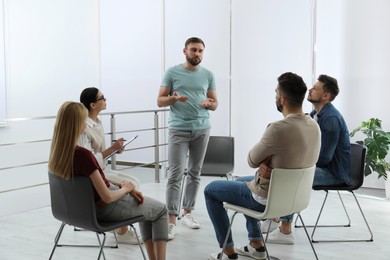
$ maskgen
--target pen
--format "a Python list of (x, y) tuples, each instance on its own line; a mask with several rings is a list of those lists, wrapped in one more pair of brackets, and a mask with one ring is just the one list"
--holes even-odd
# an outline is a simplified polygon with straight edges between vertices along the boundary
[[(118, 139), (113, 139), (112, 142), (114, 142), (118, 141)], [(125, 139), (123, 139), (123, 141), (128, 141)]]

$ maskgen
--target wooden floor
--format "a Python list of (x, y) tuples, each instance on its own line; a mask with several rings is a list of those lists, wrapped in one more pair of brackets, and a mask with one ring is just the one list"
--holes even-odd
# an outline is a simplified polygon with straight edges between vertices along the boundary
[[(53, 241), (59, 227), (60, 223), (52, 217), (50, 206), (22, 212), (0, 216), (0, 260), (24, 259), (29, 260), (48, 259), (53, 245)], [(358, 197), (374, 235), (374, 242), (336, 243), (314, 243), (319, 258), (328, 260), (335, 259), (345, 260), (366, 259), (390, 259), (390, 201), (386, 200), (382, 191), (365, 189), (358, 192)], [(216, 178), (210, 177), (202, 177), (202, 186), (198, 195), (197, 208), (192, 215), (201, 225), (200, 230), (191, 230), (178, 223), (176, 238), (168, 243), (167, 259), (175, 260), (184, 259), (198, 260), (207, 259), (209, 254), (219, 251), (212, 226), (208, 217), (202, 192), (205, 185)], [(350, 210), (350, 216), (352, 220), (352, 227), (346, 228), (323, 228), (318, 231), (318, 238), (355, 238), (369, 239), (369, 234), (360, 215), (351, 195), (347, 193), (342, 193), (347, 206)], [(268, 248), (271, 255), (283, 259), (294, 259), (298, 260), (315, 259), (303, 229), (294, 229), (295, 245), (274, 245), (270, 244)], [(57, 249), (53, 259), (96, 259), (98, 252), (96, 248), (83, 248), (63, 247)], [(138, 246), (128, 245), (120, 245), (119, 249), (105, 249), (106, 259), (134, 259), (138, 260), (142, 258)], [(336, 193), (331, 193), (323, 220), (334, 223), (345, 223), (346, 219), (340, 209)], [(74, 232), (72, 228), (67, 226), (62, 236), (62, 243), (97, 243), (95, 234), (88, 232)], [(313, 192), (310, 206), (302, 214), (306, 224), (313, 223), (317, 214), (325, 192)], [(149, 182), (141, 184), (141, 189), (146, 195), (165, 200), (165, 180), (160, 183)], [(237, 246), (247, 243), (245, 224), (243, 217), (239, 214), (236, 218), (233, 228), (234, 241)], [(107, 236), (107, 244), (111, 244), (115, 240), (110, 232)], [(251, 259), (244, 257), (240, 257), (239, 259)]]

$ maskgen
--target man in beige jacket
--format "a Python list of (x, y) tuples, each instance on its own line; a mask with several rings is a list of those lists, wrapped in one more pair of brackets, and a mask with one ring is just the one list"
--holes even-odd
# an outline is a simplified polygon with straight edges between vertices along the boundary
[[(303, 112), (302, 105), (307, 89), (306, 85), (301, 77), (291, 72), (287, 72), (279, 76), (276, 91), (276, 108), (284, 115), (283, 119), (269, 124), (259, 142), (248, 153), (248, 165), (253, 168), (258, 168), (262, 162), (267, 161), (272, 168), (288, 168), (292, 169), (309, 167), (315, 165), (318, 159), (320, 148), (320, 130), (317, 123), (309, 116)], [(229, 219), (226, 211), (223, 206), (224, 201), (262, 212), (265, 208), (265, 204), (269, 186), (269, 180), (263, 178), (257, 170), (255, 176), (250, 182), (246, 182), (241, 179), (234, 181), (216, 180), (207, 185), (204, 191), (207, 209), (215, 231), (216, 237), (221, 248), (229, 226)], [(265, 259), (266, 255), (264, 246), (261, 239), (261, 232), (255, 219), (246, 216), (249, 245), (235, 248), (231, 233), (229, 236), (224, 254), (222, 259), (238, 259), (238, 254), (247, 256), (256, 259)], [(219, 259), (219, 253), (209, 255), (210, 260)]]

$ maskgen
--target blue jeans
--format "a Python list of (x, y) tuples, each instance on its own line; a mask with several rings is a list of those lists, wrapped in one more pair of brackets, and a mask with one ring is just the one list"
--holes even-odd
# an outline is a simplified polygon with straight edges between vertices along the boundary
[(318, 185), (330, 185), (343, 184), (344, 182), (344, 181), (339, 179), (331, 173), (328, 169), (324, 168), (316, 167), (314, 179), (313, 184), (313, 186)]
[[(212, 182), (207, 185), (204, 192), (207, 210), (215, 231), (216, 237), (220, 247), (222, 247), (230, 222), (227, 212), (223, 206), (223, 202), (227, 202), (261, 212), (265, 211), (265, 206), (259, 203), (252, 198), (252, 193), (244, 182), (241, 180), (230, 181), (226, 180), (217, 180)], [(248, 233), (248, 238), (250, 241), (255, 240), (261, 240), (261, 232), (258, 226), (258, 220), (250, 217), (245, 216), (246, 220), (246, 226)], [(227, 247), (233, 247), (234, 245), (232, 238), (232, 232), (230, 232), (227, 242)]]

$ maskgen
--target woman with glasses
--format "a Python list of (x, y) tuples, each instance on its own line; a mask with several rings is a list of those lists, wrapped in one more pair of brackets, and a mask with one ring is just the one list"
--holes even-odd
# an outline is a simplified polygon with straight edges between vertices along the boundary
[(88, 150), (77, 145), (78, 139), (86, 127), (86, 121), (88, 112), (83, 104), (76, 102), (65, 102), (59, 109), (56, 119), (50, 152), (48, 168), (51, 173), (64, 179), (70, 181), (76, 176), (88, 176), (93, 184), (96, 207), (97, 218), (102, 221), (110, 221), (130, 218), (141, 215), (145, 216), (145, 221), (139, 223), (141, 234), (150, 260), (166, 260), (166, 246), (168, 239), (168, 230), (167, 209), (164, 203), (142, 195), (130, 181), (124, 181), (117, 185), (108, 182), (95, 156)]
[[(110, 147), (106, 148), (105, 144), (103, 124), (98, 117), (100, 112), (106, 109), (106, 100), (103, 94), (96, 87), (90, 87), (83, 90), (80, 96), (80, 102), (88, 109), (88, 116), (86, 120), (86, 127), (79, 140), (78, 145), (91, 151), (96, 158), (108, 181), (117, 185), (124, 181), (131, 181), (137, 190), (140, 184), (137, 178), (123, 173), (110, 170), (106, 165), (106, 158), (117, 150), (120, 154), (123, 150), (124, 139), (121, 138), (114, 142)], [(119, 228), (116, 232), (118, 242), (128, 244), (138, 244), (138, 241), (134, 231), (125, 226), (126, 227)]]

